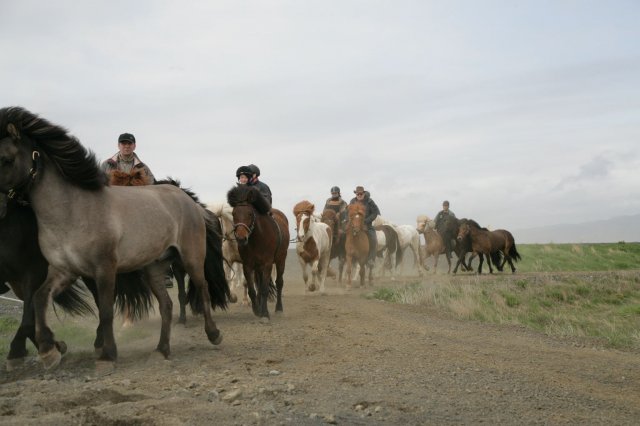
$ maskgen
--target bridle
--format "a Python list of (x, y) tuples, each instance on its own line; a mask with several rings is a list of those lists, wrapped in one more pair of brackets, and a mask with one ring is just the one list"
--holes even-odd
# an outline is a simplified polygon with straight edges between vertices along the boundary
[(22, 205), (27, 205), (30, 203), (23, 196), (28, 192), (35, 181), (36, 176), (39, 170), (39, 165), (41, 156), (39, 150), (32, 150), (32, 164), (27, 177), (14, 188), (9, 189), (7, 192), (7, 197), (12, 200)]
[[(362, 223), (357, 227), (355, 226), (350, 217), (347, 227), (350, 228), (353, 235), (354, 236), (358, 235), (359, 231), (362, 231), (363, 229)], [(359, 218), (360, 216), (360, 214), (356, 214), (355, 216), (354, 214), (354, 218)]]
[(248, 227), (244, 222), (236, 223), (234, 221), (232, 231), (234, 235), (236, 240), (238, 239), (237, 233), (237, 229), (241, 227), (245, 228), (248, 232), (246, 239), (248, 240), (251, 234), (255, 228), (256, 222), (256, 215), (254, 207), (250, 204), (246, 203), (242, 203), (237, 205), (234, 207), (246, 206), (251, 208), (251, 223)]

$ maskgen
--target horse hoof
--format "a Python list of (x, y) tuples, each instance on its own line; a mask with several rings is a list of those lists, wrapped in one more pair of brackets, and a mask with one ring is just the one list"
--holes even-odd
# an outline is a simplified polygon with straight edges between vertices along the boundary
[(46, 371), (57, 366), (61, 362), (62, 355), (58, 349), (55, 347), (48, 352), (39, 354), (40, 359)]
[(270, 318), (268, 317), (261, 317), (260, 319), (260, 323), (265, 325), (270, 324)]
[(238, 299), (236, 295), (232, 293), (231, 293), (229, 297), (230, 304), (231, 303), (236, 303)]
[(115, 362), (111, 361), (103, 360), (96, 360), (95, 367), (95, 373), (96, 377), (106, 376), (112, 374), (115, 370)]
[(66, 354), (68, 348), (65, 342), (63, 341), (57, 341), (55, 345), (62, 355)]
[(94, 352), (97, 357), (99, 357), (102, 353), (102, 347), (94, 347)]
[(316, 290), (316, 288), (314, 284), (310, 284), (308, 287), (308, 291), (312, 292)]
[(212, 334), (206, 333), (208, 334), (208, 338), (213, 345), (218, 345), (222, 342), (223, 338), (222, 333), (218, 330), (216, 330), (217, 334), (214, 338), (214, 334), (216, 333), (210, 333)]
[(25, 362), (25, 358), (23, 357), (19, 358), (7, 359), (6, 364), (6, 371), (9, 372), (19, 369), (24, 366)]

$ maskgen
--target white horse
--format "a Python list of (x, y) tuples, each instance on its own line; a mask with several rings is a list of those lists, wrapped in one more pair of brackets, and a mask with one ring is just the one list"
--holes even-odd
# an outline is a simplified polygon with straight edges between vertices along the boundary
[(414, 269), (422, 276), (424, 269), (420, 261), (420, 236), (417, 230), (412, 225), (396, 225), (381, 216), (377, 216), (373, 223), (376, 226), (385, 224), (390, 225), (395, 229), (398, 237), (398, 250), (401, 251), (395, 266), (397, 268), (402, 265), (402, 261), (405, 257), (404, 255), (407, 249), (410, 248), (413, 254), (414, 264)]
[(227, 203), (208, 204), (208, 208), (220, 219), (223, 233), (222, 253), (225, 260), (224, 267), (226, 276), (232, 292), (237, 296), (239, 291), (243, 292), (242, 305), (248, 305), (249, 301), (247, 293), (247, 286), (243, 271), (242, 262), (238, 249), (237, 243), (233, 234), (233, 221), (232, 212), (233, 208)]
[[(332, 235), (331, 228), (326, 224), (320, 221), (319, 217), (313, 214), (314, 205), (305, 200), (300, 202), (294, 207), (293, 212), (296, 218), (296, 229), (297, 233), (296, 244), (296, 250), (303, 274), (303, 278), (308, 291), (314, 291), (319, 286), (321, 295), (325, 293), (325, 282), (331, 253)], [(310, 266), (312, 276), (311, 283), (308, 283), (309, 278), (306, 266)]]

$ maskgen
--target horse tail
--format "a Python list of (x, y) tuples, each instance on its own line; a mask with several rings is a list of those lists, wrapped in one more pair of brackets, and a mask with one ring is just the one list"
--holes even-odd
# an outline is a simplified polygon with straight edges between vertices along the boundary
[(514, 242), (511, 247), (509, 251), (509, 255), (516, 261), (521, 260), (521, 256), (518, 252), (516, 248), (515, 242)]
[(269, 279), (268, 290), (268, 300), (272, 301), (276, 300), (277, 294), (277, 288), (272, 278)]
[[(227, 307), (227, 303), (231, 298), (231, 292), (226, 277), (223, 264), (222, 245), (222, 231), (220, 222), (216, 215), (205, 208), (204, 215), (206, 230), (206, 250), (204, 270), (205, 278), (207, 282), (211, 305), (215, 309), (217, 306), (225, 311)], [(189, 277), (187, 293), (187, 299), (194, 315), (203, 313), (203, 306), (200, 294), (191, 283), (191, 279)]]
[(91, 314), (95, 314), (94, 310), (87, 300), (87, 293), (79, 283), (75, 282), (63, 292), (56, 295), (52, 300), (67, 313), (76, 316)]
[(115, 294), (115, 301), (117, 309), (122, 315), (127, 314), (133, 320), (138, 320), (148, 316), (149, 312), (153, 309), (152, 296), (151, 290), (144, 279), (144, 275), (141, 269), (131, 272), (118, 274), (116, 277)]

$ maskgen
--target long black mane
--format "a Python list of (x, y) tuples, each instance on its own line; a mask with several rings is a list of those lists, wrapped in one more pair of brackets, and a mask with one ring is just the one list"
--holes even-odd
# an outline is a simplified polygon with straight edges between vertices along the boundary
[(202, 207), (206, 209), (206, 204), (202, 203), (197, 195), (190, 188), (186, 188), (182, 187), (180, 181), (171, 177), (168, 177), (162, 180), (158, 180), (153, 184), (158, 185), (163, 184), (167, 184), (175, 186), (179, 188), (188, 195), (191, 199)]
[(108, 181), (106, 174), (101, 169), (94, 153), (83, 146), (78, 139), (68, 133), (66, 129), (38, 116), (21, 107), (8, 107), (0, 109), (0, 139), (10, 136), (8, 129), (8, 124), (14, 124), (22, 139), (26, 136), (31, 141), (33, 149), (41, 150), (56, 167), (65, 180), (84, 189), (93, 190), (106, 186)]
[(252, 205), (260, 214), (267, 214), (271, 209), (270, 204), (259, 191), (256, 187), (247, 185), (239, 185), (229, 190), (227, 194), (227, 202), (233, 207), (245, 203)]

